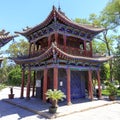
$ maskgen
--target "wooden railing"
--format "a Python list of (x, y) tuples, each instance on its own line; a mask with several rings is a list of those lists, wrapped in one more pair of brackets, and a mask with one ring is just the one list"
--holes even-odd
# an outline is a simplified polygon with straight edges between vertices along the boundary
[(88, 57), (92, 57), (92, 52), (90, 51), (81, 50), (77, 48), (67, 47), (68, 46), (65, 47), (61, 45), (58, 45), (58, 49), (59, 48), (63, 51), (69, 54), (77, 56), (82, 56), (86, 57), (84, 56)]
[(29, 54), (29, 57), (36, 57), (44, 53), (48, 48), (49, 47), (46, 47), (39, 50), (40, 51), (35, 51)]
[[(57, 45), (58, 48), (67, 53), (73, 55), (78, 56), (91, 57), (92, 57), (92, 52), (90, 51), (81, 50), (77, 48), (67, 47), (68, 46), (65, 47), (61, 45)], [(29, 55), (22, 56), (18, 57), (22, 59), (25, 58), (29, 58), (36, 57), (44, 53), (48, 48), (49, 47), (44, 47), (46, 48), (43, 48), (38, 51), (31, 52)]]
[(44, 53), (48, 48), (49, 47), (44, 47), (46, 48), (43, 48), (38, 51), (31, 52), (30, 54), (22, 56), (19, 56), (17, 57), (22, 59), (25, 58), (23, 59), (28, 58), (36, 57)]

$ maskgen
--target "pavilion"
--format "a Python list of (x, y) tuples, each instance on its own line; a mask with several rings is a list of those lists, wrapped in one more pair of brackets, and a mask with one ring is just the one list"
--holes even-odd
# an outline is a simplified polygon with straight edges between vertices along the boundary
[[(86, 90), (88, 91), (88, 95), (89, 99), (93, 100), (93, 91), (92, 76), (92, 72), (95, 71), (96, 73), (98, 85), (98, 95), (99, 99), (101, 98), (100, 77), (100, 65), (105, 62), (112, 58), (110, 56), (106, 57), (94, 57), (92, 49), (92, 41), (94, 37), (105, 29), (96, 27), (90, 25), (86, 25), (78, 24), (70, 20), (60, 8), (57, 10), (54, 6), (47, 18), (40, 24), (32, 28), (25, 29), (21, 32), (15, 32), (24, 36), (28, 39), (29, 43), (29, 51), (28, 55), (24, 56), (19, 56), (13, 60), (22, 67), (22, 80), (21, 93), (20, 98), (24, 98), (25, 76), (26, 70), (28, 73), (26, 97), (28, 99), (30, 99), (30, 88), (32, 84), (32, 97), (37, 97), (41, 99), (46, 103), (46, 96), (45, 94), (48, 89), (59, 89), (63, 91), (67, 97), (66, 100), (68, 105), (75, 99), (80, 99), (86, 97)], [(32, 70), (34, 73), (33, 81), (31, 76)]]

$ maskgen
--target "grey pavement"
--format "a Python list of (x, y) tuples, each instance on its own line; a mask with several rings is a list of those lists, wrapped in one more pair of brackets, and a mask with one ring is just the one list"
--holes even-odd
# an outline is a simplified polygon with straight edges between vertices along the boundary
[[(74, 104), (67, 106), (64, 102), (59, 104), (58, 110), (56, 114), (54, 115), (50, 114), (48, 111), (49, 103), (44, 103), (38, 99), (34, 98), (32, 98), (29, 100), (23, 99), (19, 99), (20, 93), (20, 88), (18, 87), (14, 87), (13, 91), (15, 95), (15, 98), (13, 99), (8, 99), (8, 95), (10, 92), (9, 88), (5, 88), (4, 90), (0, 91), (0, 100), (1, 98), (0, 105), (0, 120), (6, 120), (10, 119), (19, 120), (31, 120), (29, 119), (36, 120), (41, 119), (45, 120), (49, 118), (59, 120), (63, 119), (64, 120), (74, 120), (72, 119), (81, 120), (89, 120), (87, 119), (98, 120), (120, 120), (120, 102), (119, 100), (115, 101), (101, 100), (96, 100), (96, 99), (92, 101), (84, 100), (75, 101), (76, 104)], [(64, 107), (63, 105), (64, 103)]]

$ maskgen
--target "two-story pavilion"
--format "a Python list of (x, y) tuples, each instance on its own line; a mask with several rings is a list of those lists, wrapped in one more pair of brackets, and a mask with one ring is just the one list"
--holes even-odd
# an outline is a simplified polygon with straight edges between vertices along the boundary
[[(46, 94), (47, 89), (60, 89), (66, 94), (67, 98), (66, 97), (68, 105), (74, 99), (78, 99), (86, 97), (85, 91), (87, 88), (88, 92), (88, 96), (92, 101), (93, 97), (92, 75), (92, 71), (96, 71), (98, 83), (98, 90), (99, 98), (101, 98), (100, 79), (100, 67), (101, 63), (105, 62), (111, 58), (109, 57), (102, 57), (94, 58), (92, 54), (92, 41), (94, 37), (95, 36), (104, 30), (105, 29), (95, 27), (88, 25), (83, 25), (75, 23), (68, 18), (66, 16), (59, 8), (58, 10), (53, 6), (52, 10), (46, 19), (40, 24), (32, 28), (28, 28), (25, 30), (21, 32), (16, 32), (24, 36), (28, 39), (29, 43), (29, 54), (26, 56), (22, 56), (14, 59), (16, 63), (21, 65), (22, 67), (22, 80), (21, 93), (20, 97), (23, 98), (24, 96), (24, 87), (25, 71), (28, 71), (28, 75), (27, 88), (26, 98), (30, 98), (31, 76), (31, 71), (34, 71), (34, 78), (33, 83), (32, 96), (35, 96), (35, 91), (36, 93), (36, 97), (37, 97), (41, 98), (44, 102), (46, 101), (46, 97), (45, 92)], [(35, 85), (36, 82), (36, 87)]]

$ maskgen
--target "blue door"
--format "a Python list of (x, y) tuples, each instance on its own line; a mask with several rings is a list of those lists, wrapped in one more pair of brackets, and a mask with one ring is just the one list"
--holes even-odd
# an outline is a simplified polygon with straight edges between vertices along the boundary
[(85, 80), (80, 78), (83, 78), (81, 76), (82, 72), (78, 71), (71, 71), (71, 99), (75, 99), (84, 98), (85, 96)]

